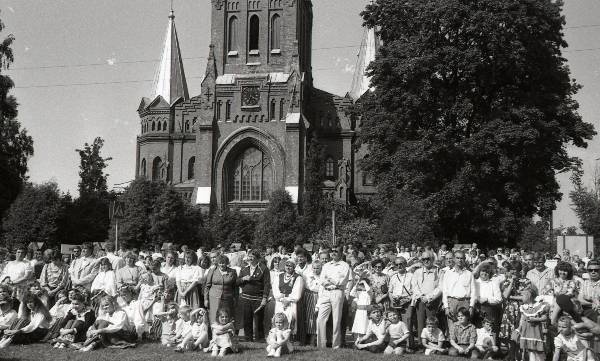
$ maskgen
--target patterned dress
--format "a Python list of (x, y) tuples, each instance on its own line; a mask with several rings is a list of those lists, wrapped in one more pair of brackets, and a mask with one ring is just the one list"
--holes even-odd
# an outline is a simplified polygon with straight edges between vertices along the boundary
[(520, 333), (520, 346), (523, 351), (545, 352), (544, 338), (542, 326), (543, 322), (532, 322), (525, 319), (525, 317), (533, 317), (537, 318), (548, 312), (548, 306), (543, 302), (538, 302), (531, 304), (524, 304), (520, 306), (521, 322), (519, 329)]
[[(388, 293), (389, 276), (385, 274), (379, 274), (372, 272), (369, 277), (371, 285), (370, 285), (372, 293), (373, 299), (374, 300), (384, 295), (387, 295)], [(389, 305), (389, 301), (387, 298), (378, 304), (385, 309), (387, 309)], [(375, 301), (372, 302), (375, 303)]]
[[(519, 328), (521, 316), (520, 309), (521, 302), (510, 298), (514, 296), (520, 296), (522, 290), (528, 287), (531, 287), (531, 282), (526, 278), (520, 278), (513, 282), (511, 291), (509, 297), (503, 301), (503, 314), (500, 327), (499, 337), (502, 342), (508, 343), (511, 339), (514, 331)], [(503, 291), (510, 286), (510, 279), (506, 279), (502, 284), (501, 288)]]

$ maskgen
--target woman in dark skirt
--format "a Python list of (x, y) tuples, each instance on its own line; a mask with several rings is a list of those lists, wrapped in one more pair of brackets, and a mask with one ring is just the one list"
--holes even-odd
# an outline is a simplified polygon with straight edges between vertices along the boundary
[(322, 268), (322, 263), (316, 259), (310, 266), (311, 268), (305, 273), (304, 298), (301, 311), (303, 315), (304, 323), (304, 331), (307, 336), (306, 344), (310, 345), (316, 345), (317, 323), (317, 312), (316, 307), (318, 299), (318, 293), (320, 286), (320, 276)]
[(229, 314), (233, 314), (234, 308), (234, 293), (236, 288), (237, 274), (235, 270), (229, 267), (229, 260), (227, 256), (222, 255), (217, 258), (217, 267), (210, 269), (206, 277), (206, 282), (204, 292), (204, 305), (209, 309), (210, 323), (211, 325), (215, 323), (217, 318), (217, 311), (222, 308), (228, 309)]
[(279, 270), (279, 264), (282, 258), (275, 256), (271, 261), (270, 274), (270, 278), (271, 284), (270, 293), (265, 307), (264, 316), (264, 331), (272, 329), (271, 321), (274, 314), (275, 306), (276, 302), (273, 296), (272, 290), (273, 288), (273, 282), (276, 282), (278, 280)]
[(7, 330), (4, 332), (4, 336), (0, 342), (0, 349), (6, 347), (12, 343), (17, 344), (29, 344), (39, 342), (44, 338), (47, 333), (50, 326), (50, 322), (52, 318), (47, 308), (39, 298), (27, 292), (24, 296), (19, 309), (19, 318), (29, 322), (27, 326), (15, 329)]

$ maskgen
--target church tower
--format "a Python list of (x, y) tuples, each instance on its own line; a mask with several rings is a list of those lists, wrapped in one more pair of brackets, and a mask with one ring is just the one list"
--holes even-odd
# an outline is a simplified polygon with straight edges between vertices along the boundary
[[(190, 100), (175, 23), (174, 11), (171, 9), (159, 63), (155, 75), (152, 87), (152, 93), (150, 98), (143, 98), (138, 108), (138, 113), (140, 117), (141, 134), (137, 139), (137, 165), (136, 176), (169, 183), (176, 184), (188, 179), (184, 177), (184, 172), (188, 171), (188, 163), (195, 154), (194, 144), (195, 140), (191, 133), (191, 124), (186, 126), (175, 122), (174, 115), (175, 105)], [(190, 197), (193, 189), (193, 184), (188, 184)], [(188, 143), (187, 150), (184, 144)]]
[(212, 0), (211, 45), (206, 73), (201, 88), (201, 105), (195, 115), (199, 119), (195, 129), (198, 157), (196, 203), (204, 205), (214, 205), (218, 207), (238, 207), (245, 211), (259, 211), (268, 205), (270, 193), (277, 189), (287, 189), (295, 203), (301, 198), (305, 149), (305, 129), (308, 124), (304, 115), (303, 96), (312, 83), (311, 68), (311, 46), (312, 4), (310, 0)]

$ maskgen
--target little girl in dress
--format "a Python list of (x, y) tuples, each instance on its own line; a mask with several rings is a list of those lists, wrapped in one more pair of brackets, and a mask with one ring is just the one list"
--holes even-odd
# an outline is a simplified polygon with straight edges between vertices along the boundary
[(207, 310), (200, 308), (191, 312), (190, 316), (191, 318), (192, 324), (190, 332), (185, 335), (179, 345), (175, 349), (176, 352), (182, 352), (186, 350), (194, 350), (199, 348), (202, 349), (208, 346), (209, 342), (208, 327), (208, 319)]
[(288, 320), (285, 314), (280, 312), (275, 314), (272, 319), (272, 325), (273, 327), (269, 332), (267, 339), (267, 357), (279, 357), (283, 354), (288, 354), (293, 351), (293, 347), (290, 341), (291, 331)]
[(234, 323), (231, 319), (229, 311), (225, 308), (217, 309), (216, 322), (211, 325), (212, 333), (212, 339), (206, 351), (211, 353), (212, 356), (224, 356), (229, 353), (236, 352), (237, 348), (234, 341), (234, 337), (235, 327)]
[(535, 301), (535, 295), (533, 290), (529, 289), (522, 290), (523, 303), (520, 307), (521, 317), (521, 322), (518, 331), (520, 338), (520, 348), (524, 353), (523, 360), (542, 361), (546, 358), (545, 357), (542, 324), (548, 320), (548, 306), (545, 302)]
[(361, 279), (351, 290), (350, 294), (355, 300), (357, 309), (356, 310), (353, 324), (351, 332), (355, 335), (355, 338), (362, 336), (366, 333), (369, 322), (368, 313), (368, 309), (371, 303), (372, 297), (370, 287), (366, 279)]

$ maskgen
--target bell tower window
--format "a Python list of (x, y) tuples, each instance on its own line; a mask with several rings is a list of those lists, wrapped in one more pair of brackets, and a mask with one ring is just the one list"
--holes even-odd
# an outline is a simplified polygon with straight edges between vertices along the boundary
[(232, 16), (229, 20), (228, 29), (228, 41), (227, 45), (228, 51), (228, 55), (238, 55), (238, 20), (236, 16)]
[(271, 19), (271, 30), (270, 43), (271, 53), (277, 54), (281, 52), (281, 44), (280, 46), (281, 38), (281, 19), (279, 15), (275, 13)]
[(250, 17), (249, 26), (248, 39), (249, 53), (252, 55), (259, 55), (259, 47), (260, 25), (259, 16), (255, 14)]

